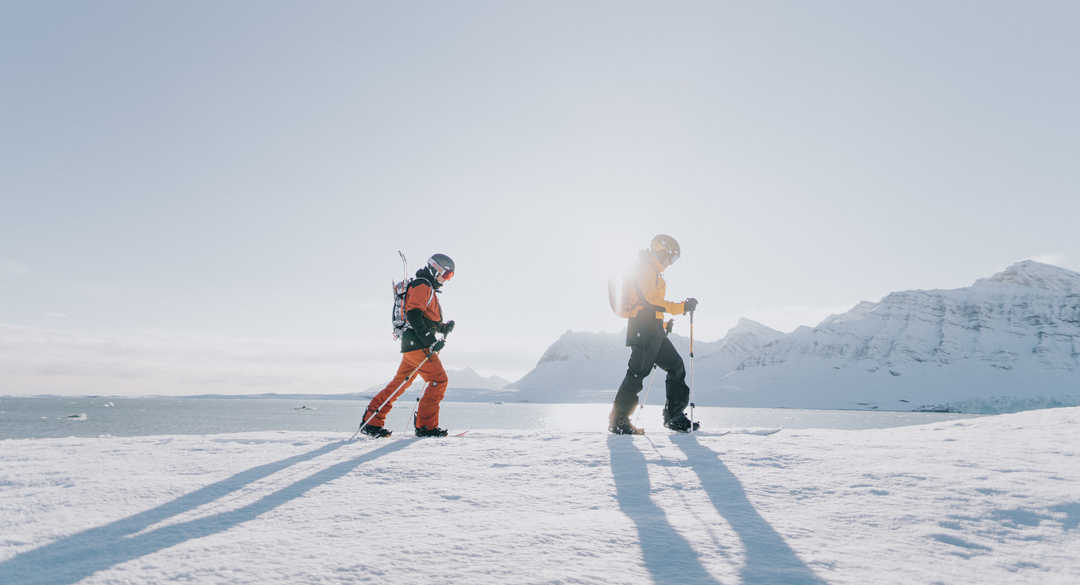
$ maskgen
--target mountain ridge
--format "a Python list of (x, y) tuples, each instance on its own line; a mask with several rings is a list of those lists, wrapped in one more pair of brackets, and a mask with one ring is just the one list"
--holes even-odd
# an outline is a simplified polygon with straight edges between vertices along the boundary
[[(950, 289), (905, 290), (888, 293), (877, 302), (862, 301), (844, 313), (828, 316), (815, 326), (802, 326), (787, 334), (743, 318), (718, 341), (695, 342), (696, 379), (695, 398), (700, 404), (818, 408), (856, 408), (860, 407), (948, 409), (960, 404), (991, 405), (1055, 403), (1080, 405), (1080, 273), (1026, 259), (965, 287)], [(608, 401), (623, 375), (629, 353), (623, 346), (623, 334), (566, 332), (550, 347), (533, 370), (511, 385), (523, 399), (538, 401)], [(674, 334), (671, 339), (685, 359), (688, 355), (686, 338)]]

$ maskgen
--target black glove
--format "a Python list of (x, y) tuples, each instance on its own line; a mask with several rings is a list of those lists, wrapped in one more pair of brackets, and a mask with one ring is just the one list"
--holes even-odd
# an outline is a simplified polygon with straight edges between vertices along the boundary
[(436, 353), (440, 351), (445, 345), (445, 340), (441, 339), (435, 342), (429, 349), (429, 353)]
[(698, 304), (698, 300), (695, 298), (689, 298), (684, 301), (684, 305), (683, 312), (688, 313), (693, 312), (696, 308)]
[(437, 339), (434, 332), (429, 330), (423, 334), (418, 334), (418, 341), (421, 347), (429, 347), (436, 343)]
[(454, 319), (444, 323), (439, 324), (439, 331), (445, 335), (450, 333), (454, 329), (455, 323)]

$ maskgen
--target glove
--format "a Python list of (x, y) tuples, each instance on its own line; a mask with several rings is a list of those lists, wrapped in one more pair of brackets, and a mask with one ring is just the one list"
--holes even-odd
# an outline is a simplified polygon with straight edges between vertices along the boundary
[(693, 312), (696, 308), (698, 304), (698, 300), (695, 298), (689, 298), (684, 301), (684, 305), (683, 312), (688, 313)]
[(437, 339), (434, 332), (428, 329), (424, 334), (420, 335), (418, 340), (421, 347), (429, 347), (436, 343)]
[(438, 353), (445, 345), (445, 340), (440, 339), (433, 344), (429, 349), (429, 353)]
[(445, 323), (441, 323), (439, 327), (439, 331), (445, 335), (450, 333), (454, 328), (455, 324), (455, 320), (451, 320)]

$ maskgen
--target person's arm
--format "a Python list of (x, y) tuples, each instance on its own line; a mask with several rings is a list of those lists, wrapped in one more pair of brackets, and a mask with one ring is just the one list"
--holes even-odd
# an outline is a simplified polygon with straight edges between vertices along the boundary
[(680, 302), (674, 302), (664, 299), (665, 288), (657, 284), (658, 278), (654, 275), (646, 273), (638, 274), (638, 286), (647, 303), (662, 308), (664, 312), (676, 315), (683, 314), (684, 310), (684, 303)]
[(434, 330), (430, 325), (429, 320), (425, 317), (422, 309), (412, 309), (406, 312), (406, 319), (415, 332), (422, 347), (429, 347), (435, 343), (436, 339)]
[(404, 308), (406, 320), (414, 331), (422, 347), (430, 347), (436, 341), (434, 328), (431, 321), (423, 314), (434, 294), (433, 290), (426, 284), (417, 284), (409, 289), (406, 295)]

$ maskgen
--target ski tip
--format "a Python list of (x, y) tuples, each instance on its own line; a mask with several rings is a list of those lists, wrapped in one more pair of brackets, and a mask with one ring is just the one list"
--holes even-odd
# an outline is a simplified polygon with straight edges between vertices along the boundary
[(784, 427), (775, 427), (773, 428), (760, 428), (738, 429), (733, 430), (734, 433), (739, 434), (762, 436), (769, 436), (780, 432)]

